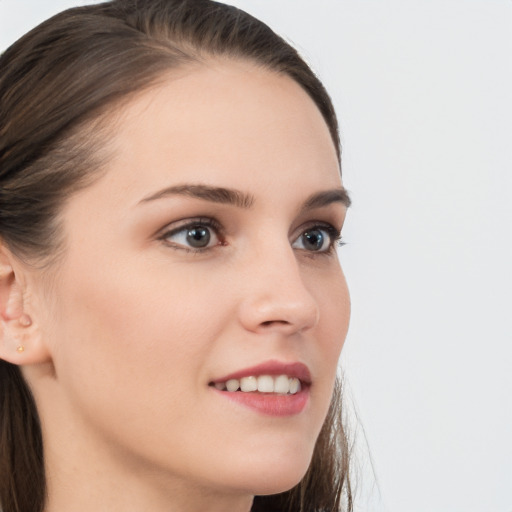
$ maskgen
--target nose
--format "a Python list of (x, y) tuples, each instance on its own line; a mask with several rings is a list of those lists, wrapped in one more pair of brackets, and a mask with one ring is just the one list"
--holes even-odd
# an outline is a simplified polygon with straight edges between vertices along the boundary
[(244, 295), (239, 306), (239, 319), (245, 329), (257, 333), (265, 333), (276, 332), (286, 335), (290, 335), (312, 329), (319, 321), (319, 309), (317, 301), (305, 285), (303, 273), (298, 262), (293, 249), (289, 244), (279, 250), (253, 253), (250, 260), (244, 267), (245, 284), (242, 288)]

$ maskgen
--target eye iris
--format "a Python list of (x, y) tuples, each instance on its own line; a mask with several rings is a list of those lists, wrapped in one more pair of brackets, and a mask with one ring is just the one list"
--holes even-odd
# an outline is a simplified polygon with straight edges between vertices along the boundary
[(322, 249), (324, 242), (324, 234), (319, 230), (312, 230), (304, 233), (303, 238), (304, 247), (309, 249), (315, 251)]
[(193, 247), (199, 248), (207, 246), (210, 241), (211, 236), (208, 228), (200, 226), (196, 226), (188, 230), (186, 239), (189, 244)]

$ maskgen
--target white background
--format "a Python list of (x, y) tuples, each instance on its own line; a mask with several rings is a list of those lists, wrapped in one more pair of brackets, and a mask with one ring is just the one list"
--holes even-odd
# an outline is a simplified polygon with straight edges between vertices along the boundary
[[(235, 4), (253, 13), (294, 42), (323, 79), (333, 97), (340, 118), (343, 144), (343, 176), (354, 202), (346, 227), (342, 259), (352, 293), (353, 318), (342, 361), (354, 405), (360, 417), (358, 452), (366, 484), (358, 502), (358, 510), (397, 512), (512, 512), (512, 125), (512, 1), (504, 0), (232, 0)], [(49, 15), (81, 1), (0, 0), (0, 49)], [(372, 490), (368, 451), (364, 442), (364, 428), (378, 483)]]

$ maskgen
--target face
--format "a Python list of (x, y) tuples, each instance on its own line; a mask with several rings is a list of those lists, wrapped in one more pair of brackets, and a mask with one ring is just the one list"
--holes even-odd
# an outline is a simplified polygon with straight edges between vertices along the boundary
[[(61, 215), (68, 245), (51, 290), (56, 300), (43, 325), (55, 372), (54, 404), (89, 450), (102, 453), (120, 467), (147, 467), (148, 473), (228, 492), (255, 494), (282, 492), (297, 483), (305, 472), (330, 402), (338, 358), (348, 327), (349, 297), (335, 247), (346, 211), (335, 150), (323, 118), (307, 94), (291, 79), (239, 62), (214, 62), (166, 81), (136, 98), (122, 111), (115, 125), (107, 173), (69, 200)], [(247, 390), (259, 385), (260, 391), (234, 391), (239, 385)]]

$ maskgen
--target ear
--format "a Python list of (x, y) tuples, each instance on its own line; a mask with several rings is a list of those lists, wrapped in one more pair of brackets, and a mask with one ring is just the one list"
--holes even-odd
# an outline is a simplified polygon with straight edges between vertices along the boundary
[(49, 361), (50, 356), (41, 335), (35, 312), (30, 310), (31, 306), (27, 298), (29, 296), (26, 275), (23, 266), (6, 247), (0, 243), (0, 358), (12, 364), (21, 365), (37, 364)]

